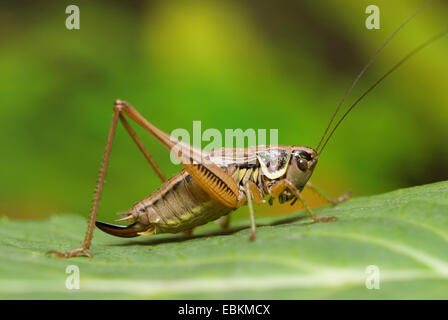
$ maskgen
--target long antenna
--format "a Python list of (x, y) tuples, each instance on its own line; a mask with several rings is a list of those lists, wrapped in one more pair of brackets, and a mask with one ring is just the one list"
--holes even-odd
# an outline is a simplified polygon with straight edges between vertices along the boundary
[(377, 57), (392, 40), (401, 29), (407, 24), (416, 16), (426, 7), (434, 0), (429, 0), (423, 5), (408, 18), (401, 24), (374, 54), (356, 77), (350, 86), (345, 93), (343, 97), (340, 101), (335, 111), (332, 116), (330, 121), (325, 131), (320, 140), (316, 150), (318, 150), (322, 143), (338, 113), (343, 103), (361, 77), (370, 66), (376, 59)]
[(433, 42), (439, 39), (448, 33), (448, 27), (445, 30), (423, 43), (413, 50), (403, 58), (397, 63), (378, 80), (361, 95), (349, 108), (343, 115), (339, 121), (338, 121), (326, 140), (322, 147), (318, 153), (320, 155), (329, 141), (333, 134), (340, 124), (353, 109), (362, 99), (380, 83), (388, 76), (406, 61), (414, 55), (429, 45)]

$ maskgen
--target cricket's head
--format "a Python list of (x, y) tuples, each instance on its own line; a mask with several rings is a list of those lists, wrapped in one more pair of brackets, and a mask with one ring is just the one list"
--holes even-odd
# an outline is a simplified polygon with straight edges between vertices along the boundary
[(286, 174), (286, 179), (296, 186), (300, 191), (310, 178), (317, 163), (318, 158), (318, 154), (314, 149), (304, 146), (293, 146), (291, 152), (290, 164), (289, 165)]

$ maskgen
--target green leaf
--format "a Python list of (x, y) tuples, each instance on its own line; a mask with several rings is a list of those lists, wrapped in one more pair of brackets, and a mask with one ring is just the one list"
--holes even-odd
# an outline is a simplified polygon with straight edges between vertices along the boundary
[[(79, 247), (86, 227), (85, 219), (76, 215), (57, 215), (42, 221), (12, 221), (5, 218), (0, 220), (1, 254), (0, 275), (0, 298), (61, 298), (65, 299), (144, 298), (154, 299), (167, 298), (269, 298), (279, 299), (352, 298), (367, 299), (392, 298), (415, 299), (447, 299), (448, 285), (448, 181), (434, 184), (394, 191), (386, 194), (350, 200), (335, 207), (326, 207), (316, 210), (318, 216), (337, 216), (337, 222), (313, 224), (305, 212), (280, 217), (258, 218), (257, 241), (249, 242), (248, 220), (239, 221), (227, 232), (220, 231), (216, 223), (212, 223), (202, 228), (191, 238), (181, 235), (163, 235), (122, 240), (96, 230), (91, 251), (96, 256), (92, 259), (81, 257), (66, 260), (46, 256), (45, 252), (50, 249), (67, 250)], [(80, 290), (67, 290), (66, 285), (68, 265), (77, 265), (80, 271)], [(366, 289), (366, 268), (371, 265), (379, 267), (379, 289)]]

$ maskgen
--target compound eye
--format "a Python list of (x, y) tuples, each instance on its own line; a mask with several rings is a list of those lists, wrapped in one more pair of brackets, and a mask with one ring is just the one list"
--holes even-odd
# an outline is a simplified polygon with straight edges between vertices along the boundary
[(308, 161), (304, 159), (300, 158), (298, 161), (298, 166), (301, 171), (306, 171), (308, 168)]
[(311, 155), (307, 152), (302, 150), (298, 152), (298, 157), (304, 159), (309, 160), (307, 161), (311, 160)]

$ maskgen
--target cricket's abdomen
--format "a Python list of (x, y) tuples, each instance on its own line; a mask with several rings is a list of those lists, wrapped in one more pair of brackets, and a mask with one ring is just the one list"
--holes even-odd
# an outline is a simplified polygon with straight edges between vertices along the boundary
[(157, 190), (152, 194), (135, 205), (130, 211), (135, 221), (143, 225), (148, 225), (147, 234), (160, 233), (175, 233), (187, 230), (214, 220), (231, 212), (233, 209), (225, 206), (212, 198), (197, 184), (185, 170), (182, 170), (167, 181)]

